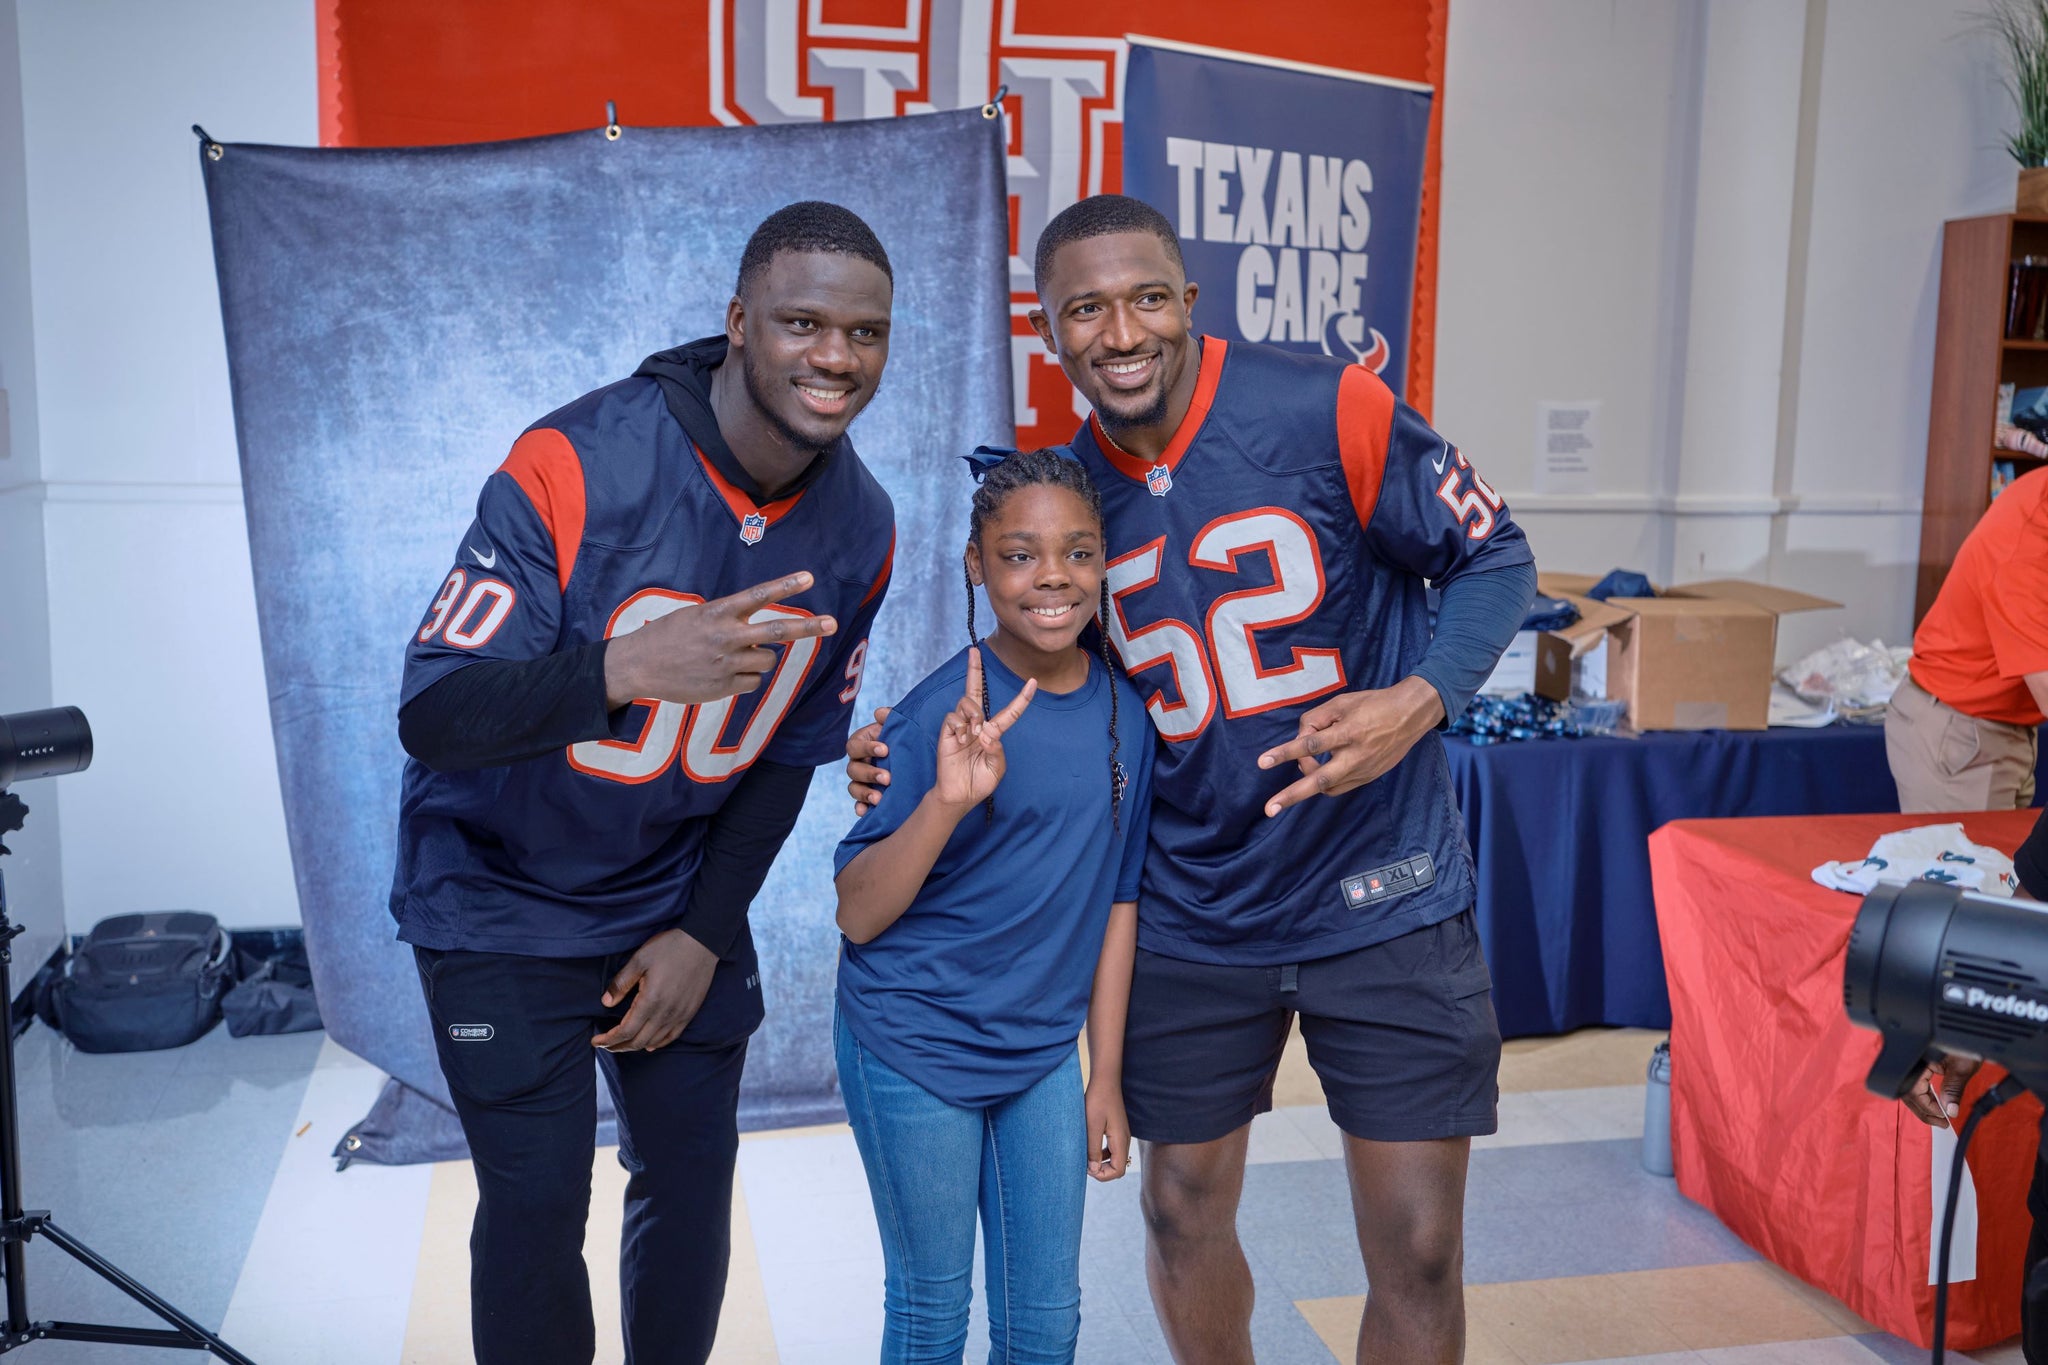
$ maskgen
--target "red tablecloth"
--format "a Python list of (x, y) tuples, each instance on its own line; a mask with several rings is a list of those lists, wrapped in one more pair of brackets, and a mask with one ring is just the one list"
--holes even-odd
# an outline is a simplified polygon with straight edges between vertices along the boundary
[[(1821, 888), (1809, 875), (1823, 861), (1862, 857), (1881, 834), (1958, 819), (1974, 841), (2011, 852), (2040, 815), (2032, 810), (1949, 816), (1874, 815), (1673, 822), (1650, 836), (1652, 880), (1673, 1013), (1673, 1151), (1679, 1187), (1768, 1259), (1835, 1296), (1872, 1323), (1921, 1345), (1931, 1342), (1933, 1301), (1928, 1267), (1947, 1179), (1933, 1180), (1933, 1130), (1863, 1087), (1878, 1050), (1878, 1034), (1850, 1025), (1843, 1008), (1842, 981), (1846, 943), (1861, 897)], [(1951, 1285), (1949, 1346), (1968, 1350), (2018, 1333), (2022, 1261), (2030, 1223), (2024, 1200), (2037, 1150), (2040, 1104), (2025, 1094), (1983, 1121), (1968, 1156), (1980, 1212), (1976, 1278)], [(1986, 1065), (1967, 1092), (1964, 1111), (2002, 1072)]]

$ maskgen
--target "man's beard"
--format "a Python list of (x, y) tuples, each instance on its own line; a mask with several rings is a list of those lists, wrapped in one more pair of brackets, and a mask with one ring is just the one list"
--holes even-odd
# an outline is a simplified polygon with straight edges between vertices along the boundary
[(1153, 427), (1163, 422), (1168, 413), (1170, 396), (1169, 387), (1162, 378), (1158, 381), (1155, 396), (1141, 411), (1133, 414), (1117, 414), (1099, 405), (1096, 411), (1103, 428), (1113, 436), (1120, 431)]
[(742, 379), (749, 398), (782, 440), (795, 450), (806, 452), (815, 457), (823, 454), (837, 444), (838, 436), (821, 445), (816, 437), (802, 433), (793, 427), (770, 400), (774, 383), (760, 374), (754, 365), (752, 354), (742, 349)]

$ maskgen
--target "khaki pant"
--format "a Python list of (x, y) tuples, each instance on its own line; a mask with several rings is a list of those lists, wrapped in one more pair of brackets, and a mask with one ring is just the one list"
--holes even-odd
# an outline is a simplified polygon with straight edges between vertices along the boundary
[(1908, 676), (1893, 694), (1884, 722), (1889, 765), (1898, 790), (1902, 813), (1973, 811), (2025, 808), (2034, 797), (2037, 736), (2035, 728), (1973, 718), (1934, 698)]

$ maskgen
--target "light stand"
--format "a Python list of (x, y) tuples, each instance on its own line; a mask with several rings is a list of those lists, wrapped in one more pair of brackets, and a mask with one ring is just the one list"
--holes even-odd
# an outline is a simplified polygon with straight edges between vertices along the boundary
[[(256, 1365), (253, 1361), (57, 1226), (47, 1210), (25, 1210), (22, 1205), (14, 1033), (10, 1018), (0, 1029), (0, 1274), (4, 1274), (6, 1315), (0, 1326), (0, 1355), (43, 1339), (208, 1351), (233, 1365)], [(25, 1260), (26, 1243), (40, 1235), (175, 1328), (147, 1328), (53, 1320), (35, 1321), (29, 1315)], [(0, 1000), (10, 1012), (14, 998), (11, 983), (12, 942), (24, 930), (8, 917), (4, 876), (0, 874)], [(19, 829), (28, 809), (19, 799), (0, 788), (0, 835)]]

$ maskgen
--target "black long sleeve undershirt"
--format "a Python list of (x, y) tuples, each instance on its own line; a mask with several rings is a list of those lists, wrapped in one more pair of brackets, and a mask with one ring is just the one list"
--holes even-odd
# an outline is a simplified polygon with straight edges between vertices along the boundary
[(522, 762), (578, 742), (609, 737), (604, 661), (607, 641), (598, 642), (530, 660), (478, 660), (444, 677), (401, 706), (398, 716), (400, 741), (407, 753), (436, 772), (451, 773)]
[(702, 861), (690, 889), (689, 900), (677, 926), (722, 958), (731, 954), (753, 899), (796, 822), (811, 784), (812, 768), (758, 761), (743, 773), (719, 810), (711, 816), (705, 839)]
[[(400, 742), (408, 754), (436, 772), (451, 773), (512, 764), (548, 755), (575, 743), (610, 737), (604, 669), (605, 641), (530, 660), (478, 660), (437, 681), (399, 708)], [(677, 926), (722, 958), (732, 951), (752, 900), (798, 817), (810, 784), (812, 768), (757, 761), (740, 777), (708, 825), (702, 859)]]

